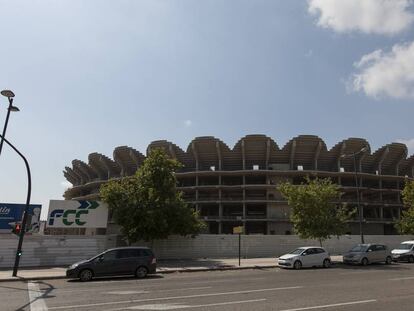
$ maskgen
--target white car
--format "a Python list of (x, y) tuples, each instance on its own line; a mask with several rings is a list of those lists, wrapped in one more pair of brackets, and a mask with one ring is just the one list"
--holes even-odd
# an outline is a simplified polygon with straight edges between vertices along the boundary
[(278, 258), (278, 264), (280, 267), (287, 268), (300, 269), (303, 267), (315, 267), (319, 266), (329, 268), (331, 264), (331, 260), (330, 255), (324, 248), (311, 246), (309, 247), (300, 247), (293, 251)]
[(392, 250), (391, 252), (393, 261), (407, 261), (411, 263), (414, 263), (414, 241), (403, 241), (397, 248)]

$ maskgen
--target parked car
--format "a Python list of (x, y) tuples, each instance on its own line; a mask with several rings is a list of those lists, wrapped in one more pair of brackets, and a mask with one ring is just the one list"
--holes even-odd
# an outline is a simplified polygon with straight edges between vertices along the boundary
[(392, 259), (391, 254), (386, 245), (379, 244), (359, 244), (354, 246), (351, 250), (343, 255), (343, 262), (347, 264), (360, 264), (365, 266), (371, 263), (375, 263), (384, 262), (387, 264), (392, 264)]
[(391, 252), (393, 261), (407, 261), (411, 263), (414, 263), (414, 241), (405, 241), (400, 244), (397, 248), (392, 250)]
[(143, 247), (125, 247), (119, 248), (110, 249), (88, 260), (78, 262), (67, 268), (66, 275), (69, 278), (78, 278), (82, 281), (89, 281), (95, 277), (130, 275), (134, 275), (139, 278), (143, 278), (150, 274), (156, 273), (156, 259), (153, 253), (149, 248)]
[(300, 269), (303, 267), (314, 267), (321, 266), (327, 268), (329, 268), (331, 264), (331, 260), (330, 255), (324, 248), (320, 247), (315, 247), (312, 246), (308, 247), (302, 247), (298, 248), (291, 252), (282, 256), (278, 260), (278, 266), (286, 268)]

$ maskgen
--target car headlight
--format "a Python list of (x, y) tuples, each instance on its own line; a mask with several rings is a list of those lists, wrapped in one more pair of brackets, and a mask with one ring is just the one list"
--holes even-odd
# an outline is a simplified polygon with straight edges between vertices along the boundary
[(69, 269), (73, 269), (77, 267), (79, 264), (72, 264), (69, 268)]

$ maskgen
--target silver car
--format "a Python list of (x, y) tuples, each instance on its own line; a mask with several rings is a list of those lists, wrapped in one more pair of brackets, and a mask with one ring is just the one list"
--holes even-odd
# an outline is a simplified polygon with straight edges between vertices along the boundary
[(348, 252), (343, 256), (343, 262), (347, 264), (360, 264), (365, 266), (371, 263), (375, 263), (384, 262), (387, 264), (392, 264), (392, 259), (391, 254), (386, 245), (378, 244), (359, 244), (355, 246)]
[(302, 247), (295, 250), (278, 258), (278, 264), (280, 267), (287, 268), (300, 269), (303, 267), (313, 267), (322, 266), (326, 268), (329, 268), (331, 264), (331, 259), (329, 254), (324, 248), (320, 247), (312, 247)]
[(391, 251), (392, 255), (393, 261), (407, 261), (410, 263), (414, 263), (414, 241), (405, 241), (400, 244), (397, 248)]

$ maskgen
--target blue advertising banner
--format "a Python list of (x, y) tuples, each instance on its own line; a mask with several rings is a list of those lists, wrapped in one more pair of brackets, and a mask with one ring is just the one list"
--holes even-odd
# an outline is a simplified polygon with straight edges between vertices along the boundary
[[(0, 233), (10, 233), (16, 223), (21, 223), (23, 214), (25, 208), (25, 204), (20, 204), (0, 203)], [(29, 205), (29, 209), (26, 232), (38, 232), (39, 228), (40, 220), (41, 205), (33, 204), (34, 205)]]

